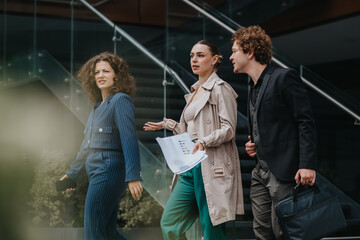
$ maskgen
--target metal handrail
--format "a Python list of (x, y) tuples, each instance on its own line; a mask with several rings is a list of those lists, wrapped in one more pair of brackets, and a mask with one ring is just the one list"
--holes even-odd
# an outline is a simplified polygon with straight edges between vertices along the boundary
[[(308, 80), (305, 78), (301, 76), (301, 78), (305, 84), (318, 93), (334, 104), (345, 112), (353, 117), (358, 121), (360, 121), (360, 116), (348, 108), (332, 97), (313, 84)], [(231, 33), (235, 33), (235, 30), (231, 28), (221, 21), (215, 17), (204, 10), (200, 7), (193, 3), (189, 0), (181, 0), (196, 10), (200, 13), (214, 22)], [(286, 65), (276, 58), (272, 56), (272, 61), (284, 68), (288, 68), (290, 67)], [(235, 23), (239, 28), (243, 26), (236, 23)]]
[(85, 0), (78, 0), (82, 3), (106, 23), (113, 28), (113, 29), (124, 37), (137, 48), (168, 73), (173, 76), (180, 86), (188, 93), (190, 93), (190, 90), (178, 75), (178, 74), (162, 61), (159, 59), (154, 55), (140, 43), (132, 37), (126, 32), (122, 29), (114, 24), (114, 23), (101, 13)]

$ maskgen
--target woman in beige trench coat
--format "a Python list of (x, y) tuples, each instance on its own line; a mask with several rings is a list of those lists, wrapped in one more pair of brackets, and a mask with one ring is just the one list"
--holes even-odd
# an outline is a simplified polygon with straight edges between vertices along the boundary
[(208, 157), (195, 167), (180, 175), (179, 179), (165, 207), (161, 222), (162, 231), (165, 240), (186, 239), (185, 234), (199, 215), (205, 240), (217, 240), (226, 239), (225, 222), (235, 219), (236, 214), (244, 214), (244, 208), (239, 156), (235, 141), (237, 117), (237, 105), (236, 101), (237, 95), (230, 85), (218, 77), (216, 72), (221, 62), (217, 46), (210, 41), (202, 40), (193, 46), (190, 56), (190, 62), (194, 73), (199, 75), (199, 80), (191, 88), (192, 93), (185, 95), (186, 104), (179, 122), (165, 118), (161, 123), (148, 122), (143, 126), (146, 131), (158, 130), (165, 128), (176, 134), (188, 132), (191, 138), (196, 142), (193, 152), (205, 149)]

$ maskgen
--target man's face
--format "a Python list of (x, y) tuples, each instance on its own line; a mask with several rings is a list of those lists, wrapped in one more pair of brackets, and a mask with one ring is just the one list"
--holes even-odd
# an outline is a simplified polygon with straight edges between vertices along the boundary
[(233, 44), (232, 49), (232, 54), (230, 57), (230, 61), (232, 62), (234, 70), (233, 68), (233, 72), (235, 73), (245, 73), (246, 69), (247, 64), (248, 66), (249, 58), (249, 54), (244, 54), (243, 50), (240, 48), (237, 41), (236, 40)]

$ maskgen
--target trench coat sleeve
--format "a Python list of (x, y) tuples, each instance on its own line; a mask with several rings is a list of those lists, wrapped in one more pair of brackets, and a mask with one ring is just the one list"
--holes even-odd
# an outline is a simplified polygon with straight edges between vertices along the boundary
[(89, 152), (86, 150), (85, 149), (86, 142), (86, 138), (84, 138), (79, 152), (75, 160), (72, 164), (70, 168), (66, 173), (66, 175), (74, 181), (77, 182), (85, 165), (85, 160), (87, 157)]
[(122, 150), (124, 155), (125, 161), (125, 166), (126, 172), (125, 181), (127, 182), (137, 180), (141, 180), (140, 171), (141, 171), (140, 160), (139, 146), (138, 141), (136, 135), (136, 129), (134, 119), (135, 109), (133, 103), (129, 95), (123, 94), (117, 94), (115, 105), (114, 116), (115, 114), (115, 123), (118, 129), (121, 141)]
[[(216, 94), (218, 115), (220, 122), (220, 128), (214, 131), (209, 135), (198, 140), (205, 145), (205, 148), (214, 147), (218, 147), (223, 143), (227, 142), (231, 140), (235, 137), (237, 120), (237, 105), (236, 98), (237, 96), (233, 89), (228, 84), (224, 83), (223, 84), (215, 85), (212, 94)], [(216, 122), (216, 119), (211, 120)]]
[[(186, 132), (186, 125), (184, 121), (180, 120), (180, 122), (176, 122), (176, 121), (171, 119), (163, 118), (163, 127), (169, 130), (173, 131), (174, 134), (179, 134), (185, 132)], [(181, 118), (182, 120), (182, 116), (183, 116), (182, 114)]]
[(299, 168), (316, 169), (317, 163), (316, 151), (317, 139), (316, 128), (311, 107), (311, 103), (304, 85), (298, 74), (295, 70), (288, 71), (288, 77), (283, 82), (283, 90), (284, 96), (289, 107), (291, 113), (298, 127), (299, 137), (300, 160), (299, 164)]

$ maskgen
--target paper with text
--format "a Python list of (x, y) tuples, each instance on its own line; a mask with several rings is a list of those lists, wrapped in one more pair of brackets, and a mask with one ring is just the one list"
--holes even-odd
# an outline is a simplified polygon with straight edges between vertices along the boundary
[(189, 170), (194, 167), (203, 160), (207, 158), (206, 152), (199, 150), (193, 154), (191, 153), (194, 147), (194, 142), (190, 138), (188, 132), (164, 138), (156, 138), (157, 142), (158, 142), (169, 167), (173, 173), (180, 174)]

